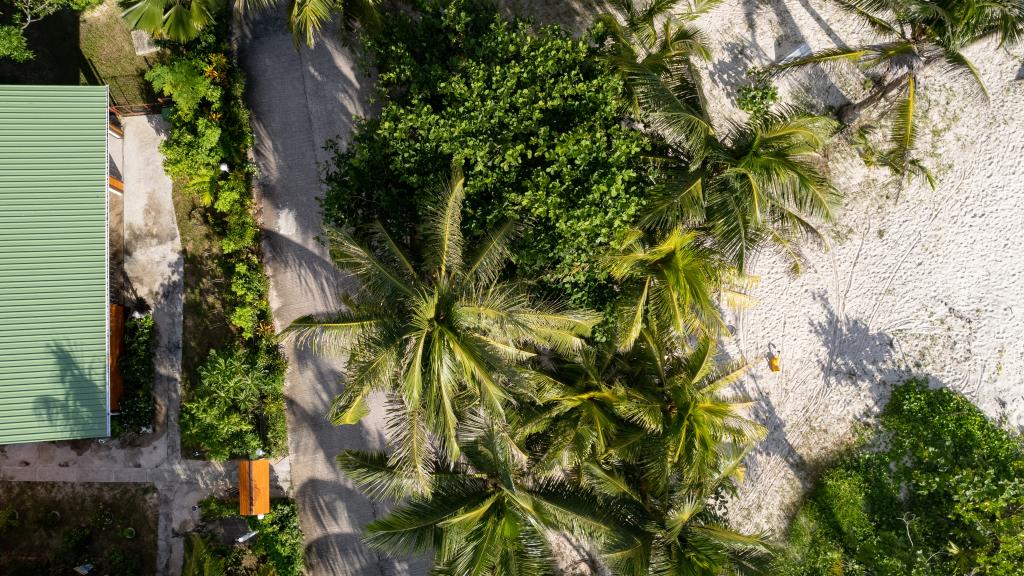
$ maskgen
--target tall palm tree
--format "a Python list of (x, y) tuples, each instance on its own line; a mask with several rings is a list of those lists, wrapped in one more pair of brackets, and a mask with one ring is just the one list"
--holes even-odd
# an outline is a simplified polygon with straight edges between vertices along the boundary
[[(555, 565), (545, 531), (564, 530), (594, 538), (614, 530), (617, 516), (613, 507), (599, 507), (593, 493), (564, 480), (538, 477), (534, 474), (521, 450), (501, 428), (480, 412), (468, 420), (460, 433), (462, 459), (451, 461), (439, 455), (431, 464), (432, 490), (427, 495), (417, 494), (399, 504), (386, 516), (366, 526), (366, 542), (375, 549), (398, 555), (433, 553), (434, 563), (432, 574), (506, 576), (542, 576), (555, 574)], [(385, 454), (348, 451), (339, 456), (339, 465), (361, 489), (377, 498), (396, 499), (408, 495), (415, 482), (405, 471), (392, 465)]]
[[(600, 546), (606, 562), (618, 573), (631, 575), (751, 573), (764, 560), (768, 550), (763, 536), (735, 533), (708, 505), (742, 473), (741, 460), (748, 446), (763, 435), (762, 427), (741, 415), (746, 400), (729, 397), (722, 391), (742, 374), (744, 367), (718, 365), (712, 339), (701, 339), (689, 355), (679, 355), (677, 338), (645, 329), (632, 350), (623, 354), (608, 347), (598, 363), (591, 355), (574, 364), (554, 364), (548, 371), (555, 394), (537, 394), (547, 411), (541, 419), (526, 421), (531, 440), (541, 438), (541, 464), (555, 446), (566, 464), (557, 477), (571, 477), (601, 496), (601, 504), (614, 511), (619, 522), (602, 535)], [(530, 468), (544, 473), (547, 467), (534, 464)]]
[(769, 240), (789, 254), (795, 269), (799, 267), (800, 253), (792, 241), (800, 235), (819, 239), (818, 222), (831, 222), (840, 197), (824, 171), (825, 164), (819, 154), (837, 125), (831, 119), (783, 109), (742, 124), (734, 124), (722, 139), (712, 139), (704, 161), (696, 165), (683, 161), (649, 203), (643, 224), (655, 228), (671, 228), (681, 225), (702, 229), (714, 239), (716, 248), (732, 260), (740, 273), (744, 272), (752, 252)]
[(891, 150), (883, 155), (884, 163), (900, 176), (925, 173), (924, 167), (912, 157), (916, 140), (917, 105), (921, 73), (935, 67), (964, 79), (982, 93), (987, 94), (978, 70), (963, 52), (967, 47), (991, 39), (998, 39), (1000, 46), (1018, 43), (1024, 36), (1024, 4), (1017, 0), (833, 0), (843, 9), (861, 18), (881, 39), (876, 43), (853, 47), (841, 47), (825, 50), (777, 66), (779, 71), (815, 64), (854, 62), (864, 69), (879, 73), (873, 89), (863, 100), (848, 105), (841, 112), (841, 119), (848, 125), (865, 109), (896, 94), (890, 141)]
[[(379, 9), (382, 0), (287, 0), (288, 25), (295, 37), (296, 42), (303, 41), (310, 47), (314, 46), (317, 38), (322, 32), (322, 27), (338, 15), (349, 31), (357, 25), (368, 31), (376, 31), (381, 24)], [(282, 0), (236, 0), (235, 7), (240, 12), (267, 9), (279, 4)]]
[(716, 336), (724, 324), (713, 296), (723, 287), (723, 277), (728, 275), (729, 265), (712, 250), (697, 232), (677, 226), (651, 241), (643, 231), (636, 229), (628, 232), (606, 258), (611, 275), (617, 281), (624, 282), (625, 290), (620, 308), (618, 345), (621, 351), (627, 351), (633, 347), (643, 327), (651, 322), (657, 323), (660, 331), (672, 331), (681, 336)]
[(519, 379), (509, 363), (530, 357), (537, 347), (568, 353), (579, 350), (597, 317), (590, 313), (570, 311), (560, 305), (533, 300), (520, 285), (502, 280), (499, 275), (507, 262), (510, 225), (484, 238), (475, 252), (465, 250), (460, 226), (463, 191), (462, 169), (455, 168), (448, 189), (439, 194), (422, 239), (424, 249), (421, 262), (409, 257), (380, 225), (369, 245), (345, 233), (332, 234), (332, 255), (339, 267), (359, 280), (361, 286), (347, 309), (332, 315), (297, 319), (285, 334), (315, 348), (349, 352), (345, 389), (333, 404), (330, 417), (337, 424), (356, 424), (366, 413), (365, 397), (375, 390), (391, 394), (389, 434), (396, 447), (392, 459), (413, 469), (422, 489), (428, 485), (427, 463), (434, 443), (453, 461), (460, 455), (456, 436), (461, 414), (470, 406), (479, 406), (498, 421), (504, 420), (504, 407)]
[(718, 4), (721, 0), (685, 0), (685, 7), (680, 10), (681, 0), (612, 0), (617, 13), (599, 15), (598, 22), (605, 35), (605, 57), (622, 78), (633, 115), (667, 138), (684, 146), (693, 154), (699, 156), (706, 138), (713, 132), (706, 112), (700, 74), (694, 60), (710, 60), (710, 53), (704, 33), (692, 24), (694, 20)]
[(646, 489), (643, 477), (628, 472), (624, 482), (632, 494), (619, 497), (616, 502), (620, 508), (629, 510), (627, 528), (616, 533), (624, 536), (605, 539), (602, 546), (603, 557), (614, 573), (626, 576), (719, 576), (724, 574), (753, 575), (766, 573), (772, 556), (772, 549), (765, 533), (745, 533), (729, 527), (714, 505), (725, 495), (734, 491), (736, 481), (742, 477), (741, 461), (746, 452), (740, 451), (721, 461), (717, 469), (697, 483), (682, 481), (677, 475), (657, 490)]
[(203, 28), (214, 21), (215, 16), (225, 5), (224, 0), (139, 0), (129, 4), (121, 15), (132, 28), (142, 30), (157, 38), (163, 38), (179, 42), (186, 42), (197, 37)]

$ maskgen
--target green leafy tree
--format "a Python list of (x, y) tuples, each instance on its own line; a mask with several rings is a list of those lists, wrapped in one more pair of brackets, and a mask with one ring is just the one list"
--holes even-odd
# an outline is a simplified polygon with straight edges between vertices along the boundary
[(678, 162), (664, 184), (648, 204), (644, 225), (658, 228), (684, 226), (703, 230), (714, 239), (716, 249), (732, 260), (742, 274), (754, 250), (769, 242), (788, 254), (796, 270), (800, 267), (800, 253), (793, 240), (798, 237), (820, 238), (818, 223), (831, 221), (840, 198), (825, 172), (820, 152), (835, 129), (835, 122), (824, 117), (784, 110), (751, 119), (745, 124), (733, 125), (724, 138), (711, 140), (706, 157), (699, 165)]
[(225, 6), (224, 0), (139, 0), (129, 4), (122, 14), (123, 17), (132, 28), (142, 30), (157, 38), (162, 38), (183, 43), (197, 38), (204, 27), (210, 25)]
[(392, 393), (390, 435), (396, 448), (391, 460), (412, 470), (424, 490), (427, 486), (431, 434), (442, 452), (454, 461), (460, 451), (456, 436), (461, 416), (468, 407), (480, 407), (499, 422), (504, 419), (504, 406), (517, 379), (506, 361), (527, 358), (535, 345), (562, 351), (579, 350), (594, 321), (591, 315), (534, 300), (517, 285), (498, 278), (508, 258), (509, 224), (482, 239), (476, 251), (465, 250), (461, 226), (464, 185), (461, 170), (456, 166), (448, 188), (435, 197), (434, 209), (419, 241), (424, 248), (420, 262), (406, 255), (381, 225), (376, 228), (372, 244), (367, 245), (348, 234), (336, 233), (332, 239), (332, 255), (339, 267), (360, 281), (360, 288), (348, 309), (327, 317), (305, 317), (294, 322), (286, 333), (318, 349), (344, 349), (350, 353), (345, 389), (332, 406), (331, 420), (339, 424), (356, 424), (366, 413), (365, 397), (376, 389)]
[(34, 54), (28, 47), (24, 32), (32, 23), (43, 19), (59, 11), (67, 9), (78, 11), (84, 11), (100, 3), (102, 0), (8, 0), (3, 7), (9, 7), (14, 10), (7, 14), (0, 10), (0, 17), (6, 16), (9, 23), (0, 25), (0, 58), (7, 58), (17, 62), (25, 62), (33, 58)]
[[(367, 525), (365, 540), (371, 547), (392, 554), (433, 554), (433, 573), (472, 576), (552, 576), (557, 573), (545, 532), (549, 530), (571, 530), (576, 533), (597, 536), (614, 532), (617, 525), (612, 507), (600, 507), (592, 492), (565, 480), (537, 477), (531, 470), (523, 453), (500, 426), (479, 414), (468, 420), (460, 435), (460, 460), (452, 462), (439, 455), (431, 464), (431, 491), (425, 495), (417, 495), (396, 505), (388, 515)], [(348, 451), (339, 456), (340, 467), (364, 491), (375, 497), (391, 499), (414, 493), (418, 479), (390, 463), (386, 454)]]
[(249, 457), (261, 450), (271, 454), (279, 452), (282, 448), (279, 444), (283, 438), (279, 428), (283, 428), (283, 367), (281, 359), (272, 353), (252, 353), (238, 346), (225, 351), (213, 350), (200, 368), (198, 382), (191, 384), (182, 405), (181, 424), (182, 444), (188, 447), (203, 450), (209, 459), (223, 460), (233, 457)]
[(514, 241), (511, 260), (516, 275), (538, 281), (543, 288), (580, 306), (603, 310), (613, 295), (607, 275), (592, 256), (637, 220), (653, 171), (645, 156), (651, 148), (647, 136), (623, 124), (620, 109), (622, 84), (611, 69), (594, 57), (594, 49), (585, 41), (570, 39), (559, 29), (503, 20), (489, 2), (472, 0), (428, 3), (416, 19), (401, 13), (388, 13), (380, 37), (368, 44), (376, 65), (382, 107), (379, 117), (361, 123), (351, 145), (338, 154), (327, 179), (329, 188), (324, 203), (326, 217), (338, 225), (366, 226), (377, 220), (399, 233), (396, 242), (409, 243), (408, 235), (425, 216), (432, 198), (427, 192), (450, 157), (465, 157), (467, 174), (463, 229), (472, 243), (505, 220), (515, 219), (531, 230)]
[(878, 159), (901, 177), (923, 174), (931, 178), (926, 169), (913, 155), (916, 144), (920, 79), (925, 70), (935, 69), (962, 79), (987, 96), (983, 82), (975, 66), (964, 53), (965, 49), (988, 39), (998, 39), (1000, 46), (1017, 44), (1024, 36), (1024, 4), (1015, 0), (833, 0), (839, 7), (862, 19), (881, 39), (869, 45), (828, 49), (778, 65), (778, 71), (816, 64), (828, 65), (838, 62), (852, 62), (878, 76), (867, 98), (844, 107), (840, 114), (843, 121), (849, 124), (865, 109), (892, 97), (897, 98), (892, 110), (892, 127), (889, 149)]

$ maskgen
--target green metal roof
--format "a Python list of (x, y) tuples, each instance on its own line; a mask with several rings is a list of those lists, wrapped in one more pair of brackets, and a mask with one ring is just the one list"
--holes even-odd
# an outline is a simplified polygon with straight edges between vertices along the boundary
[(107, 87), (98, 86), (0, 86), (0, 444), (109, 436), (107, 368), (107, 321), (108, 317), (106, 193), (107, 181)]

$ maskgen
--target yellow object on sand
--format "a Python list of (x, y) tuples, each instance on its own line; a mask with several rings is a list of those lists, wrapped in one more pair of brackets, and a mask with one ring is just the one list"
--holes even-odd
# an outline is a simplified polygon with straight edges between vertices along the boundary
[(769, 367), (772, 372), (780, 372), (780, 361), (779, 356), (773, 355), (768, 358), (768, 363)]

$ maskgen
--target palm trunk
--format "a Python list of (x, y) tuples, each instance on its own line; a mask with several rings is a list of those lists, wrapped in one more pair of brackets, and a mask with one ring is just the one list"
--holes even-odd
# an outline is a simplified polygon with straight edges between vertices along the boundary
[(860, 116), (863, 111), (879, 102), (887, 97), (905, 84), (910, 73), (906, 72), (882, 84), (874, 90), (866, 97), (859, 102), (847, 104), (840, 108), (838, 112), (841, 122), (847, 126), (851, 124)]

